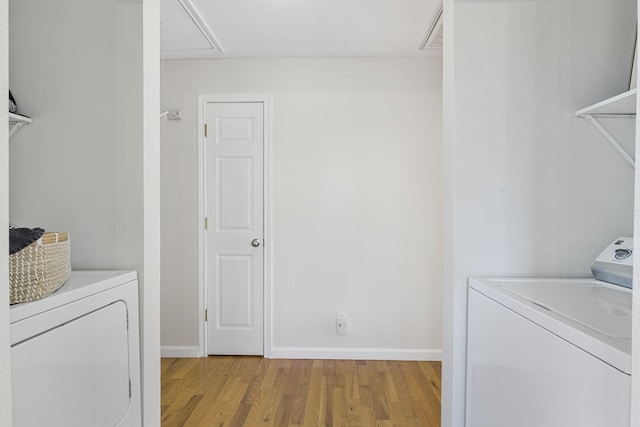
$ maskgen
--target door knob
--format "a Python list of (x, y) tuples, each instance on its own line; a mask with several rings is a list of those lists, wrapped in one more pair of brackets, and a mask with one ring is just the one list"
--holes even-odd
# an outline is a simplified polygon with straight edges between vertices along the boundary
[(261, 244), (259, 239), (253, 239), (251, 243), (252, 246), (255, 247), (259, 247), (260, 245)]

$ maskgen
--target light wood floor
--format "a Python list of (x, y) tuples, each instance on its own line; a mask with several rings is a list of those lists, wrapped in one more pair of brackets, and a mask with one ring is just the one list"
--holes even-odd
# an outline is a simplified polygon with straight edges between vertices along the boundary
[(197, 359), (162, 359), (162, 426), (252, 427), (265, 426), (363, 426), (389, 427), (407, 426), (424, 427), (440, 425), (440, 403), (441, 367), (439, 362), (355, 361), (315, 360), (278, 360), (255, 357), (234, 357), (219, 356)]

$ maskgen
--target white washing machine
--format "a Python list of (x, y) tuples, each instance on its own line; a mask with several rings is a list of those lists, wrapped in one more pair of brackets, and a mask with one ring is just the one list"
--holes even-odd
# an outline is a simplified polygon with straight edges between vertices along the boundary
[(539, 279), (469, 278), (466, 426), (471, 427), (628, 427), (630, 422), (631, 364), (631, 290), (593, 279)]
[(13, 427), (32, 427), (36, 426), (65, 427), (109, 426), (137, 427), (141, 424), (139, 333), (138, 328), (138, 285), (136, 272), (96, 271), (74, 271), (69, 281), (51, 296), (38, 301), (12, 306), (10, 312)]

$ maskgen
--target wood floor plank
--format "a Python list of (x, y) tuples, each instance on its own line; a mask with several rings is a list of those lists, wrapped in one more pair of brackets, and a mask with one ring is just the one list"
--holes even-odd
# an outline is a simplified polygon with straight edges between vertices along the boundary
[(190, 371), (196, 366), (198, 365), (198, 359), (187, 359), (182, 363), (173, 363), (173, 369), (171, 369), (170, 378), (175, 379), (180, 379), (185, 378)]
[(369, 378), (372, 402), (372, 407), (373, 407), (376, 420), (389, 420), (390, 418), (389, 412), (384, 391), (384, 388), (380, 374), (377, 368), (377, 362), (368, 363), (369, 373)]
[(259, 401), (260, 391), (259, 387), (262, 379), (261, 370), (256, 369), (252, 377), (247, 379), (251, 381), (246, 388), (244, 394), (240, 399), (238, 407), (229, 424), (239, 426), (244, 425), (251, 412), (252, 407), (259, 406), (260, 402)]
[(348, 426), (347, 420), (348, 418), (346, 411), (346, 409), (344, 388), (340, 387), (336, 387), (334, 390), (332, 406), (333, 422), (333, 426), (340, 427)]
[(407, 419), (415, 418), (415, 405), (407, 386), (406, 382), (404, 380), (401, 368), (400, 363), (396, 361), (388, 362), (389, 367), (389, 371), (396, 389), (398, 400), (402, 406), (403, 414)]
[(253, 357), (219, 356), (196, 359), (163, 359), (161, 363), (162, 388), (161, 417), (163, 427), (201, 426), (206, 427), (315, 427), (319, 426), (376, 427), (419, 427), (440, 426), (441, 364), (437, 362), (320, 360), (272, 360)]
[(201, 426), (210, 426), (212, 421), (217, 416), (222, 406), (227, 402), (220, 395), (224, 396), (224, 393), (228, 393), (228, 388), (232, 386), (234, 382), (233, 378), (228, 378), (223, 382), (216, 378), (217, 382), (210, 384), (213, 386), (209, 389), (203, 388), (204, 394), (203, 398), (187, 420), (186, 421), (185, 426), (192, 426), (196, 427)]
[(164, 376), (168, 368), (174, 363), (175, 359), (166, 358), (162, 358), (164, 359), (161, 359), (161, 375)]
[(187, 404), (183, 406), (178, 410), (166, 411), (163, 414), (162, 421), (162, 425), (170, 425), (181, 426), (185, 425), (186, 421), (189, 417), (193, 411), (195, 407), (197, 407), (203, 397), (202, 395), (192, 395)]
[(432, 408), (440, 406), (439, 397), (436, 397), (431, 386), (424, 375), (420, 375), (420, 372), (423, 372), (419, 366), (419, 362), (410, 362), (401, 365), (403, 376), (413, 400), (416, 404), (416, 407), (420, 416), (428, 421), (429, 425), (440, 425), (440, 411), (433, 411)]
[(291, 378), (289, 382), (289, 386), (287, 390), (287, 394), (291, 394), (292, 398), (290, 415), (288, 420), (289, 424), (301, 425), (304, 420), (304, 413), (308, 392), (309, 394), (311, 372), (312, 370), (313, 361), (309, 360), (301, 360), (295, 367), (296, 376)]
[[(313, 363), (310, 375), (309, 386), (304, 409), (304, 416), (302, 424), (309, 427), (319, 425), (321, 419), (324, 418), (322, 411), (326, 411), (326, 396), (323, 396), (323, 362), (319, 360), (313, 361)], [(324, 385), (326, 388), (326, 383)]]
[(279, 364), (274, 361), (270, 360), (265, 363), (267, 367), (261, 384), (260, 386), (260, 390), (271, 390), (275, 381), (279, 368)]
[(436, 396), (439, 403), (441, 403), (441, 369), (435, 369), (432, 364), (425, 362), (420, 363), (421, 368), (429, 382), (431, 386), (432, 393)]
[(259, 389), (255, 397), (249, 405), (249, 408), (246, 417), (241, 424), (234, 424), (237, 425), (241, 425), (249, 427), (254, 426), (264, 425), (265, 423), (262, 418), (262, 414), (264, 413), (269, 400), (268, 392)]

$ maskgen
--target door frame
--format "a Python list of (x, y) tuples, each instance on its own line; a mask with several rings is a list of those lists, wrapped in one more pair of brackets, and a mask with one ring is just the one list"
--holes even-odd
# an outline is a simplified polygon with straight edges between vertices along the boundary
[(207, 324), (205, 320), (205, 311), (207, 307), (208, 292), (207, 287), (207, 251), (205, 227), (206, 207), (206, 151), (204, 130), (207, 103), (262, 103), (264, 108), (263, 169), (263, 188), (264, 192), (263, 213), (264, 238), (263, 301), (263, 355), (266, 359), (271, 357), (272, 340), (272, 247), (272, 163), (271, 159), (272, 131), (272, 94), (199, 94), (198, 99), (198, 235), (198, 290), (198, 334), (199, 338), (198, 353), (199, 357), (207, 357)]

